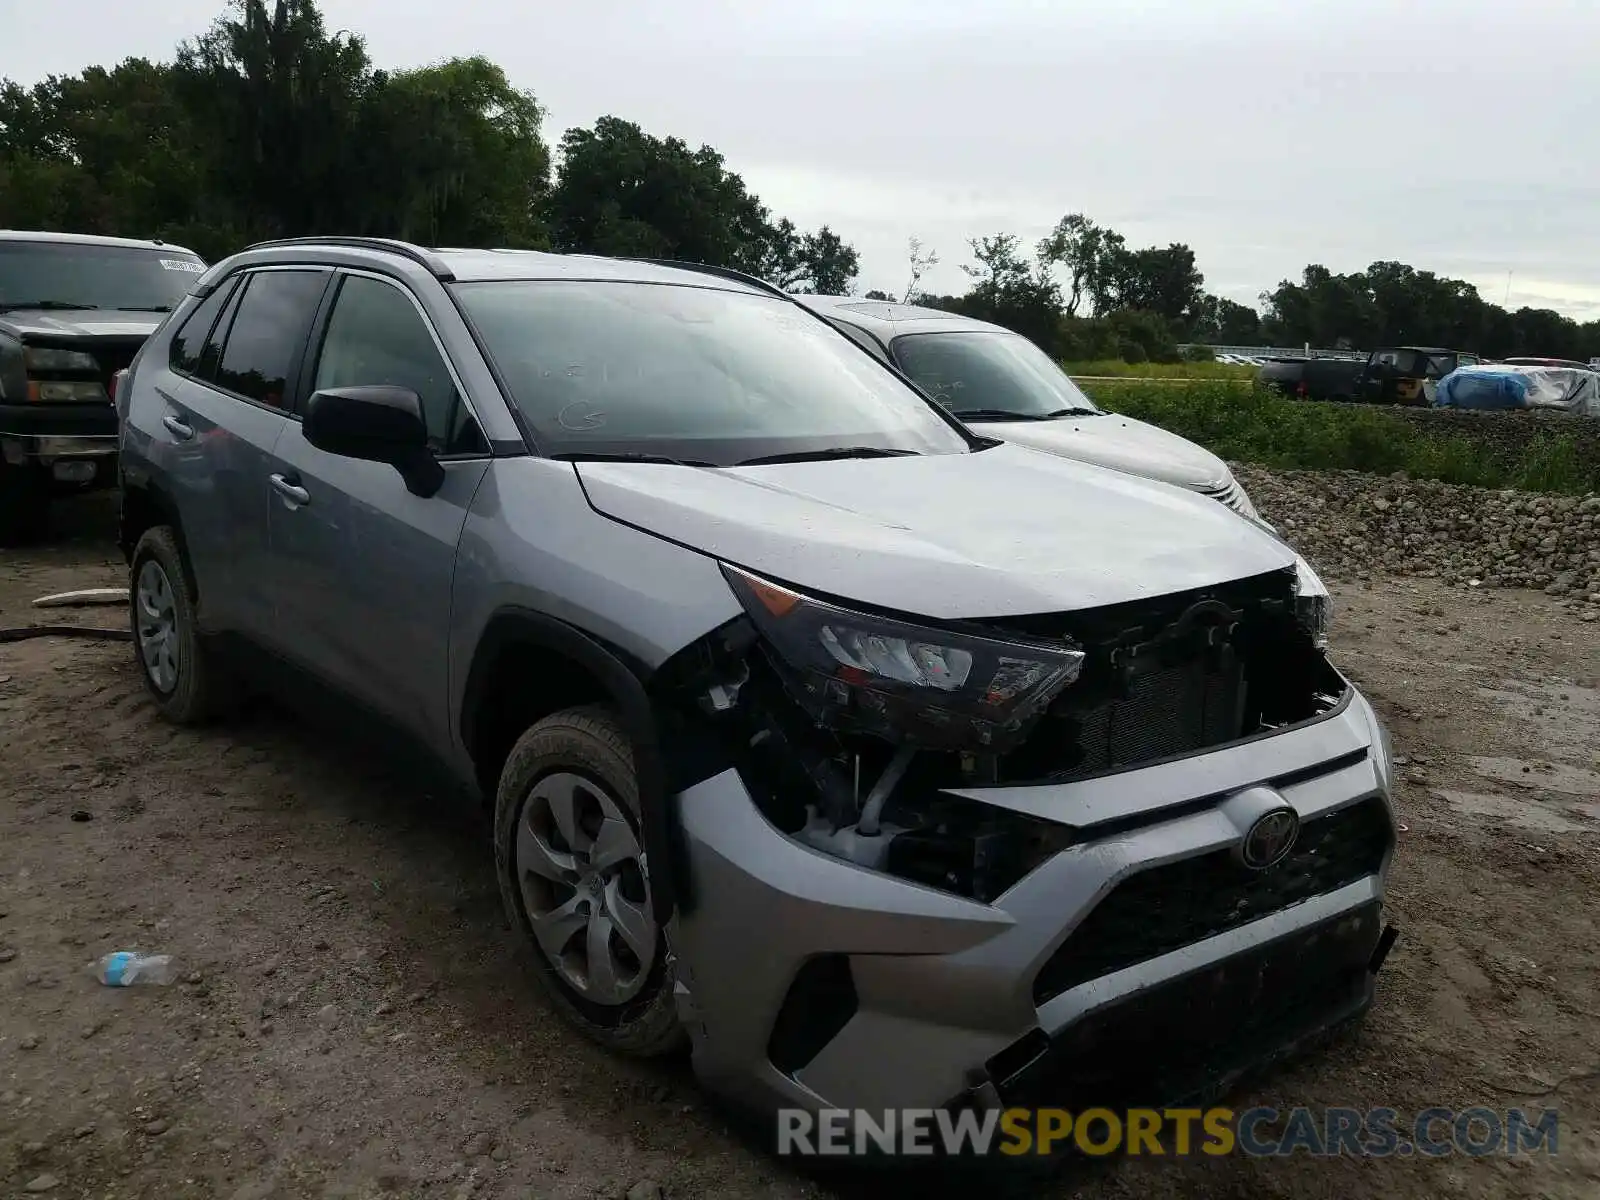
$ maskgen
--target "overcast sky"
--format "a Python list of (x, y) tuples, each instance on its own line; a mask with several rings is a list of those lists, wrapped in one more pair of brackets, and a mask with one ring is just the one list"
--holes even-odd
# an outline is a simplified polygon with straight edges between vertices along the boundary
[[(1521, 304), (1554, 307), (1586, 320), (1600, 316), (1600, 4), (1592, 0), (1063, 0), (1012, 0), (695, 0), (524, 4), (506, 0), (323, 0), (329, 27), (364, 33), (375, 63), (396, 68), (482, 52), (548, 109), (547, 136), (611, 113), (637, 121), (651, 132), (715, 146), (774, 211), (808, 228), (827, 223), (862, 251), (861, 288), (903, 289), (910, 235), (942, 256), (924, 287), (961, 291), (969, 237), (1008, 230), (1034, 242), (1065, 212), (1082, 211), (1138, 244), (1191, 244), (1211, 289), (1246, 303), (1313, 260), (1345, 272), (1385, 258), (1471, 280), (1495, 303)], [(26, 82), (131, 55), (168, 58), (176, 41), (206, 27), (222, 0), (0, 0), (0, 74)]]

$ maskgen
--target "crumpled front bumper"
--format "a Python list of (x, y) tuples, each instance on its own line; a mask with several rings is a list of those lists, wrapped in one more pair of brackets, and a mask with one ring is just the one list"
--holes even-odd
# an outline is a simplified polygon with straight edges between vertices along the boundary
[[(968, 790), (961, 795), (1060, 821), (1081, 830), (1079, 842), (1045, 862), (990, 905), (947, 894), (838, 861), (780, 833), (759, 812), (733, 770), (682, 792), (678, 805), (694, 902), (670, 922), (680, 1014), (692, 1035), (696, 1071), (708, 1088), (754, 1108), (930, 1108), (963, 1101), (1081, 1105), (1113, 1102), (1095, 1046), (1144, 1048), (1145, 1081), (1128, 1079), (1140, 1103), (1164, 1103), (1195, 1091), (1184, 1080), (1222, 1081), (1364, 1011), (1373, 998), (1369, 961), (1380, 934), (1379, 910), (1395, 837), (1387, 741), (1367, 701), (1352, 687), (1340, 708), (1314, 723), (1180, 760), (1068, 784)], [(1112, 969), (1086, 977), (1062, 967), (1063, 947), (1075, 933), (1094, 937), (1110, 907), (1088, 920), (1121, 886), (1163, 868), (1208, 869), (1240, 845), (1264, 785), (1297, 810), (1303, 835), (1321, 818), (1362, 813), (1379, 823), (1376, 868), (1363, 876), (1125, 966), (1115, 938), (1106, 947)], [(1150, 920), (1188, 919), (1207, 898), (1179, 896)]]

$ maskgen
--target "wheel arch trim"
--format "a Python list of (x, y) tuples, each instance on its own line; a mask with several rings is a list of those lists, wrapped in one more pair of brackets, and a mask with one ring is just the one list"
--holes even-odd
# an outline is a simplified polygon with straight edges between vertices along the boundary
[(646, 687), (651, 671), (626, 652), (577, 627), (543, 613), (508, 604), (492, 612), (474, 650), (460, 702), (458, 730), (462, 746), (472, 755), (479, 732), (479, 714), (497, 657), (514, 645), (526, 646), (567, 658), (590, 673), (615, 707), (631, 745), (638, 782), (642, 831), (651, 866), (649, 877), (651, 901), (657, 921), (664, 926), (673, 913), (690, 907), (685, 853), (674, 798), (669, 789), (657, 720)]

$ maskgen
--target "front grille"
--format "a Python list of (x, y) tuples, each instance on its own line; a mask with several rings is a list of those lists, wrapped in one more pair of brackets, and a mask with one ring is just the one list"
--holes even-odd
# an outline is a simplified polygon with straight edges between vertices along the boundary
[(1062, 692), (1020, 745), (1007, 752), (998, 763), (997, 783), (1059, 782), (1201, 752), (1267, 729), (1291, 726), (1328, 710), (1325, 696), (1342, 694), (1344, 686), (1294, 618), (1294, 573), (1290, 569), (1184, 593), (1069, 614), (1023, 617), (992, 623), (1001, 631), (1034, 638), (1066, 639), (1083, 648), (1086, 656), (1080, 678)]
[(1122, 765), (1159, 760), (1226, 742), (1240, 735), (1244, 694), (1243, 666), (1236, 656), (1202, 654), (1157, 667), (1131, 680), (1124, 695), (1088, 710), (1074, 719), (1081, 756), (1074, 768), (1087, 774)]
[(1384, 802), (1376, 797), (1305, 823), (1293, 850), (1282, 862), (1265, 871), (1251, 871), (1240, 865), (1226, 849), (1143, 871), (1124, 880), (1099, 902), (1047, 961), (1035, 979), (1033, 997), (1040, 1004), (1080, 984), (1170, 952), (1377, 873), (1392, 840), (1392, 828)]
[(1056, 1036), (1049, 1049), (1016, 1077), (998, 1082), (1006, 1106), (1064, 1106), (1077, 1112), (1090, 1107), (1160, 1106), (1194, 1102), (1226, 1090), (1241, 1072), (1263, 1067), (1361, 1012), (1371, 995), (1369, 963), (1380, 934), (1380, 908), (1375, 902), (1147, 990), (1086, 1016)]

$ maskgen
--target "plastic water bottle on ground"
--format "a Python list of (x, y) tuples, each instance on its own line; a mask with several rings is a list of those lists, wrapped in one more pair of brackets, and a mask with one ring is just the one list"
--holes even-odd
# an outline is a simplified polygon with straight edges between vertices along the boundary
[(161, 985), (170, 984), (177, 976), (171, 955), (146, 955), (135, 952), (116, 952), (104, 956), (94, 964), (94, 973), (97, 980), (106, 986)]

